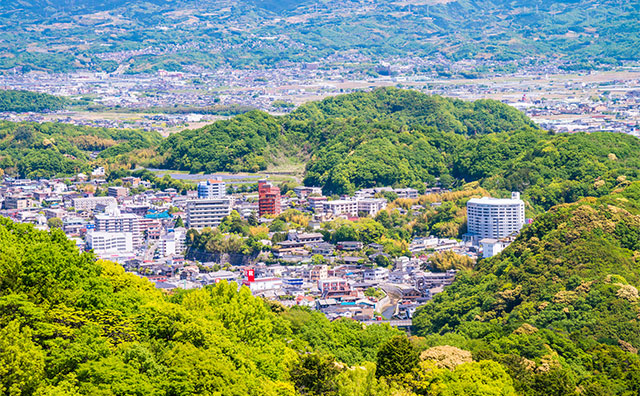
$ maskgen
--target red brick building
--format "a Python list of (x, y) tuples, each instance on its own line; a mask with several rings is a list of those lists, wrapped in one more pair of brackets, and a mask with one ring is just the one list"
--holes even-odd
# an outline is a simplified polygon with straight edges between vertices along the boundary
[(269, 214), (277, 215), (281, 213), (281, 202), (280, 189), (265, 180), (261, 180), (258, 182), (259, 202), (259, 216), (263, 216)]

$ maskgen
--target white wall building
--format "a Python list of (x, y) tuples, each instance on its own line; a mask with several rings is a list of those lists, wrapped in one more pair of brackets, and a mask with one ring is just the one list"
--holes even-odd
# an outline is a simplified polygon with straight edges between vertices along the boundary
[(127, 213), (112, 215), (107, 214), (95, 216), (95, 230), (99, 232), (120, 233), (131, 233), (133, 240), (133, 246), (136, 247), (140, 246), (142, 242), (140, 227), (140, 217), (134, 214)]
[(380, 211), (387, 207), (387, 200), (383, 198), (371, 198), (369, 199), (361, 199), (357, 200), (358, 212), (365, 212), (370, 215), (374, 216)]
[(492, 257), (498, 254), (502, 251), (508, 246), (509, 246), (511, 242), (507, 240), (499, 240), (491, 238), (485, 238), (479, 241), (483, 251), (483, 258), (487, 258)]
[(186, 228), (177, 228), (170, 232), (169, 232), (161, 237), (158, 242), (158, 248), (160, 253), (163, 257), (182, 254), (187, 246), (185, 245), (186, 239)]
[(335, 200), (331, 201), (324, 202), (323, 207), (323, 211), (332, 215), (337, 216), (342, 214), (346, 214), (352, 216), (357, 216), (358, 212), (358, 205), (357, 201), (353, 200)]
[(129, 232), (106, 232), (94, 231), (86, 234), (86, 241), (88, 249), (93, 249), (96, 254), (121, 254), (133, 252), (133, 235)]
[(227, 199), (200, 199), (188, 201), (186, 207), (186, 224), (188, 228), (201, 229), (207, 227), (217, 227), (225, 217), (231, 213), (231, 200)]
[(226, 195), (226, 183), (221, 180), (208, 180), (199, 183), (197, 187), (198, 197), (204, 199), (209, 199), (224, 198)]
[(78, 211), (90, 210), (94, 210), (98, 204), (111, 205), (117, 206), (117, 200), (113, 197), (89, 197), (85, 198), (74, 198), (72, 201), (72, 206)]
[(519, 193), (512, 193), (512, 199), (499, 199), (487, 197), (470, 199), (467, 204), (468, 228), (468, 233), (479, 240), (485, 238), (500, 239), (518, 233), (522, 228), (525, 222), (525, 213), (524, 202), (519, 199)]

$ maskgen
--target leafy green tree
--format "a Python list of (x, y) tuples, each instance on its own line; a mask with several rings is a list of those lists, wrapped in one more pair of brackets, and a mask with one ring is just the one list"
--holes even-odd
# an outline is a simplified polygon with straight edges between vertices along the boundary
[(401, 374), (410, 372), (419, 364), (419, 353), (417, 349), (406, 336), (397, 336), (392, 338), (382, 345), (377, 354), (376, 362), (377, 366), (376, 375), (379, 377), (392, 377)]
[(304, 395), (325, 396), (337, 395), (337, 387), (336, 378), (340, 371), (336, 361), (333, 357), (316, 353), (301, 355), (300, 362), (293, 367), (290, 372), (291, 378), (300, 394)]

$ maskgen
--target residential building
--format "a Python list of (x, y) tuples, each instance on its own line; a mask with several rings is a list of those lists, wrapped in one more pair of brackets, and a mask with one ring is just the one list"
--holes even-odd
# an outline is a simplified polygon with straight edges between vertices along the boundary
[(125, 197), (129, 195), (129, 188), (125, 187), (117, 186), (110, 186), (112, 187), (108, 187), (108, 196), (116, 198)]
[(72, 198), (72, 206), (78, 211), (90, 211), (95, 209), (98, 204), (101, 204), (117, 206), (117, 200), (113, 197), (98, 197), (76, 198)]
[(480, 239), (487, 238), (500, 239), (518, 233), (522, 228), (525, 222), (525, 213), (524, 202), (520, 200), (519, 193), (514, 192), (511, 199), (499, 199), (487, 197), (470, 199), (467, 204), (468, 228), (468, 232), (476, 244)]
[(178, 229), (173, 229), (169, 232), (161, 237), (158, 242), (158, 248), (160, 252), (163, 257), (175, 255), (179, 255), (183, 253), (186, 247), (185, 243), (186, 241), (186, 228), (176, 228)]
[(353, 200), (335, 200), (331, 201), (324, 202), (323, 209), (324, 212), (331, 215), (336, 216), (344, 214), (354, 217), (358, 216), (358, 205), (357, 201)]
[(507, 239), (502, 239), (500, 240), (492, 238), (482, 238), (479, 243), (482, 248), (483, 252), (483, 258), (487, 258), (492, 257), (498, 254), (508, 246), (510, 245), (511, 241)]
[(140, 227), (140, 218), (134, 214), (125, 213), (125, 214), (108, 215), (108, 214), (95, 216), (95, 230), (99, 232), (122, 233), (131, 233), (133, 240), (133, 246), (136, 247), (140, 246), (142, 241)]
[(209, 180), (198, 183), (197, 190), (198, 198), (205, 199), (213, 199), (224, 198), (226, 195), (226, 183), (221, 180), (209, 179)]
[(311, 209), (316, 212), (320, 212), (324, 211), (324, 203), (326, 203), (328, 199), (324, 196), (320, 196), (318, 197), (309, 197), (307, 200)]
[(106, 232), (95, 231), (87, 233), (86, 240), (88, 249), (93, 249), (96, 254), (106, 254), (110, 253), (117, 254), (129, 253), (133, 251), (134, 248), (133, 243), (133, 234), (130, 232)]
[(207, 227), (217, 227), (225, 217), (231, 213), (231, 201), (228, 199), (199, 199), (187, 201), (186, 210), (186, 224), (188, 228), (201, 229)]
[(368, 268), (364, 270), (363, 276), (365, 281), (377, 282), (381, 282), (385, 281), (389, 279), (389, 270), (385, 268), (381, 267), (374, 268)]
[(357, 199), (357, 213), (364, 212), (371, 216), (375, 216), (378, 212), (386, 208), (387, 204), (387, 200), (383, 198), (370, 198), (366, 199)]
[(265, 180), (260, 180), (258, 183), (259, 200), (258, 198), (259, 206), (259, 216), (263, 216), (267, 214), (277, 215), (281, 213), (281, 202), (280, 189)]
[(20, 210), (25, 209), (29, 207), (29, 199), (25, 197), (15, 196), (9, 196), (4, 199), (3, 208), (11, 210)]

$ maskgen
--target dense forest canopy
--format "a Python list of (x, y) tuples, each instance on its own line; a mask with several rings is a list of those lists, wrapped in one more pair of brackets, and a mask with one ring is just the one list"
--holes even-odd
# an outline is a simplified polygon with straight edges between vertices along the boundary
[(489, 359), (502, 363), (514, 379), (517, 392), (526, 395), (539, 395), (553, 389), (551, 394), (628, 395), (640, 393), (640, 359), (637, 352), (640, 347), (640, 309), (638, 291), (640, 284), (640, 183), (636, 182), (598, 199), (587, 198), (574, 203), (554, 207), (524, 230), (515, 242), (500, 255), (479, 262), (475, 269), (458, 276), (454, 284), (417, 312), (413, 322), (417, 334), (425, 337), (435, 344), (448, 344), (471, 350), (475, 359)]
[(69, 99), (42, 93), (37, 93), (28, 91), (12, 90), (0, 90), (0, 112), (34, 112), (53, 111), (61, 109), (70, 103)]
[(114, 164), (118, 166), (126, 166), (137, 161), (151, 158), (162, 138), (159, 133), (134, 130), (129, 130), (83, 127), (60, 123), (32, 123), (26, 122), (16, 123), (0, 120), (0, 168), (7, 174), (14, 174), (31, 178), (74, 175), (80, 172), (89, 172), (92, 166)]

